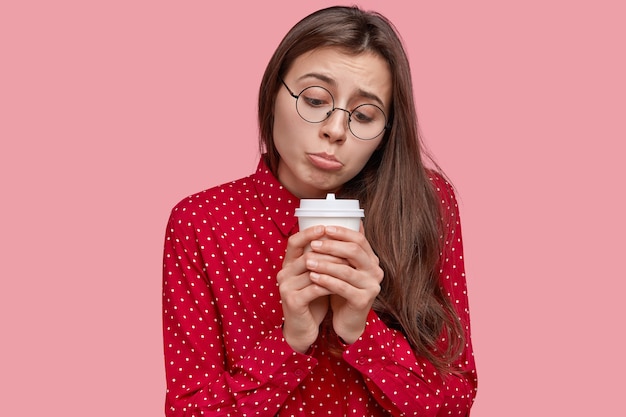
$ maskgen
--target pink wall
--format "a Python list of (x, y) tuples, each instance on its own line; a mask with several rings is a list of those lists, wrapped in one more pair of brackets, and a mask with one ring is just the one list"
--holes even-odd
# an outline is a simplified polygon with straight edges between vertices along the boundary
[[(160, 326), (160, 258), (165, 223), (171, 207), (185, 195), (251, 173), (257, 161), (255, 107), (257, 86), (270, 54), (288, 28), (306, 14), (332, 2), (271, 0), (244, 7), (238, 2), (91, 1), (5, 2), (0, 6), (0, 174), (2, 201), (0, 320), (2, 324), (0, 395), (3, 415), (162, 416), (164, 383)], [(623, 405), (623, 322), (624, 178), (625, 113), (624, 8), (619, 0), (506, 2), (490, 0), (448, 2), (362, 1), (362, 5), (386, 14), (402, 32), (413, 66), (418, 111), (426, 141), (459, 189), (463, 222), (475, 346), (481, 384), (474, 415), (489, 417), (543, 415), (610, 415)]]

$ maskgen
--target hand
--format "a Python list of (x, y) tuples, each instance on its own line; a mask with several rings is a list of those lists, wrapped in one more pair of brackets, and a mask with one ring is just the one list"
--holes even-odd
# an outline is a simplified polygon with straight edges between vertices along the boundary
[[(313, 252), (319, 256), (312, 256), (307, 259), (306, 267), (311, 271), (309, 275), (312, 282), (326, 289), (331, 293), (330, 300), (330, 306), (333, 312), (333, 327), (338, 336), (342, 338), (346, 343), (354, 343), (363, 333), (368, 314), (376, 297), (380, 291), (380, 287), (384, 274), (379, 265), (379, 259), (374, 253), (364, 234), (363, 225), (359, 233), (346, 228), (330, 226), (325, 228), (325, 240), (314, 240), (310, 243)], [(337, 257), (344, 262), (337, 262)]]
[(329, 290), (310, 281), (310, 274), (305, 265), (307, 256), (312, 252), (304, 250), (312, 241), (321, 238), (324, 234), (324, 226), (317, 226), (308, 228), (293, 235), (289, 238), (282, 269), (278, 272), (277, 277), (282, 304), (284, 319), (283, 334), (287, 342), (294, 350), (303, 353), (314, 343), (318, 336), (320, 326), (329, 308)]

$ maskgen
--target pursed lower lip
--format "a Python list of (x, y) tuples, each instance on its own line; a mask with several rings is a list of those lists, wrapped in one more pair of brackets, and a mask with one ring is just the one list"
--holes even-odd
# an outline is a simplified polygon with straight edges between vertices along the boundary
[(333, 157), (330, 158), (320, 154), (307, 154), (308, 158), (313, 165), (320, 169), (327, 170), (340, 170), (344, 165)]

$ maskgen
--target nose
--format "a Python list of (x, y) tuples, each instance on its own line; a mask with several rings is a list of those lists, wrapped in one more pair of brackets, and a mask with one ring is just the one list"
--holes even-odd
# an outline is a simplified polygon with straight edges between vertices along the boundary
[[(322, 124), (321, 132), (324, 138), (328, 138), (332, 142), (342, 142), (346, 140), (347, 136), (349, 119), (350, 117), (350, 112), (341, 108), (335, 108), (328, 113), (330, 113), (327, 119)], [(338, 115), (334, 114), (338, 113)]]

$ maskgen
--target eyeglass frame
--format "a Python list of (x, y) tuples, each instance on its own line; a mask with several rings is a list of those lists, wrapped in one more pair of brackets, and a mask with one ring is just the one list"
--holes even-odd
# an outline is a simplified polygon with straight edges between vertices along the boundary
[[(378, 137), (391, 127), (386, 114), (380, 106), (372, 103), (366, 103), (358, 105), (351, 111), (342, 108), (336, 107), (334, 97), (330, 91), (326, 88), (318, 85), (313, 85), (306, 87), (297, 95), (289, 88), (283, 78), (279, 77), (280, 80), (291, 96), (296, 99), (296, 110), (301, 119), (311, 124), (321, 123), (327, 120), (331, 117), (335, 110), (340, 110), (346, 112), (348, 115), (348, 128), (354, 137), (360, 140), (367, 141), (375, 139)], [(321, 88), (328, 92), (332, 100), (332, 108), (327, 114), (325, 118), (317, 122), (311, 121), (304, 118), (300, 113), (297, 106), (297, 101), (304, 91), (313, 87)], [(352, 114), (360, 107), (366, 105), (370, 105), (379, 109), (383, 115), (385, 123), (381, 131), (373, 137), (366, 139), (361, 138), (354, 133), (351, 128)]]

